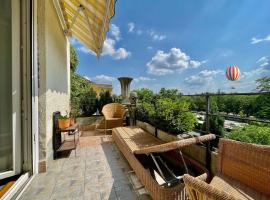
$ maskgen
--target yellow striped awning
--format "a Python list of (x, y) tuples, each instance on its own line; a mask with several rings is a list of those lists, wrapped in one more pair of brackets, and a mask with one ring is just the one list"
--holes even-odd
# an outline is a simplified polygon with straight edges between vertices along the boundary
[(115, 12), (115, 0), (54, 0), (54, 4), (56, 9), (65, 34), (70, 37), (74, 37), (76, 38), (87, 47), (97, 54), (98, 58), (102, 52), (103, 44), (106, 38), (106, 33), (108, 32), (109, 28), (110, 19), (114, 16)]

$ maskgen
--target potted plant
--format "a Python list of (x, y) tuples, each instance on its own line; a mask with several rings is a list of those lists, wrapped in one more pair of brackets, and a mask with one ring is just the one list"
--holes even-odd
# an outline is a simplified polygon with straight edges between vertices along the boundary
[(58, 119), (58, 123), (59, 129), (64, 129), (69, 127), (70, 125), (70, 119), (68, 115), (69, 114), (63, 115), (60, 114), (59, 118)]
[(77, 109), (72, 109), (70, 113), (70, 126), (74, 125), (76, 122), (76, 117), (79, 116), (79, 111), (75, 110)]

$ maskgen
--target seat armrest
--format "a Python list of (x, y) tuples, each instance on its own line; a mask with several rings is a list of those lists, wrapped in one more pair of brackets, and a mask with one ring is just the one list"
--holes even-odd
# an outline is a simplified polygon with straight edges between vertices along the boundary
[(189, 138), (171, 142), (166, 143), (158, 145), (154, 145), (136, 150), (133, 152), (136, 154), (142, 154), (159, 153), (165, 152), (176, 149), (181, 149), (191, 145), (194, 144), (211, 140), (215, 139), (217, 137), (213, 134), (206, 134), (208, 135), (204, 135), (196, 137)]
[(190, 200), (203, 200), (207, 199), (212, 200), (238, 200), (231, 195), (214, 187), (199, 179), (200, 178), (195, 178), (187, 174), (185, 174), (183, 178), (184, 179), (185, 187), (185, 188), (188, 194)]
[(202, 181), (206, 182), (207, 178), (208, 178), (207, 173), (203, 173), (205, 174), (201, 174), (201, 175), (196, 177), (196, 179), (198, 179)]

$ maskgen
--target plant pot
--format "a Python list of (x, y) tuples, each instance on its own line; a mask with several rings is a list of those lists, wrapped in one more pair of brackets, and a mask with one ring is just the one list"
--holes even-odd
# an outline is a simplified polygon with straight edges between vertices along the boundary
[(58, 119), (58, 123), (59, 129), (65, 129), (69, 127), (70, 125), (70, 119), (69, 118), (67, 119)]
[(180, 137), (172, 134), (159, 129), (157, 130), (158, 134), (158, 138), (166, 142), (170, 142), (179, 140), (182, 138)]
[(75, 118), (70, 118), (70, 126), (74, 125), (75, 123)]

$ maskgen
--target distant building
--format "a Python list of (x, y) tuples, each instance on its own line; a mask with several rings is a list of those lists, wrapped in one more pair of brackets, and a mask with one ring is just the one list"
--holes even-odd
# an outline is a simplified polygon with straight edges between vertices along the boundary
[(89, 85), (97, 94), (99, 96), (101, 92), (105, 92), (107, 91), (111, 93), (109, 94), (112, 94), (112, 90), (113, 90), (112, 84), (102, 84), (96, 83), (90, 80), (83, 77), (84, 79), (88, 81)]
[(111, 94), (112, 94), (112, 90), (113, 90), (112, 84), (100, 84), (92, 82), (93, 83), (90, 83), (91, 88), (96, 92), (99, 97), (99, 95), (102, 91), (103, 92), (109, 91), (110, 93)]

